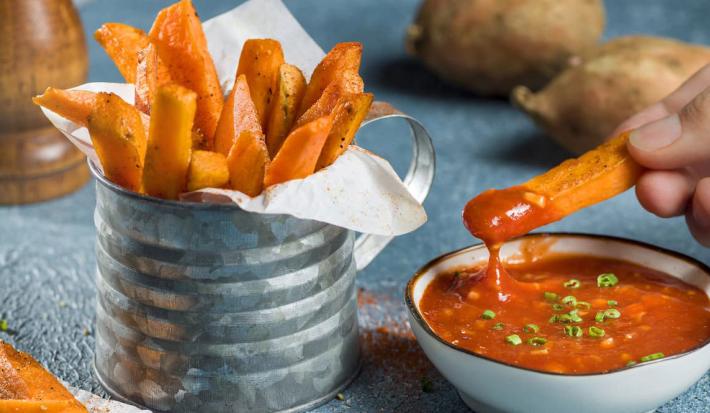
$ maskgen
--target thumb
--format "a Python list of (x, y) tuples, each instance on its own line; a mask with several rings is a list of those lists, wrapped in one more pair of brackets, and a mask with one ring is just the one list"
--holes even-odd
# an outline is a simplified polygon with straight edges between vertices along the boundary
[(630, 137), (628, 148), (631, 155), (637, 162), (646, 167), (654, 169), (676, 169), (710, 161), (710, 87), (697, 96), (678, 113), (670, 115), (645, 125), (633, 131)]

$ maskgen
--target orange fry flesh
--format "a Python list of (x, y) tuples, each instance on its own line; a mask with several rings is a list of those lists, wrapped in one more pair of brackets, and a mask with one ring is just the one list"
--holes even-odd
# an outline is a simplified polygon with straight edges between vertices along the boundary
[(231, 189), (237, 190), (252, 197), (259, 195), (263, 191), (265, 173), (269, 162), (269, 158), (263, 134), (259, 132), (251, 130), (246, 130), (240, 133), (236, 142), (232, 147), (227, 158), (229, 170), (229, 181)]
[(181, 0), (159, 12), (149, 33), (150, 40), (155, 45), (159, 58), (167, 67), (173, 82), (193, 91), (197, 94), (197, 110), (194, 125), (205, 135), (207, 150), (212, 148), (215, 131), (222, 108), (223, 99), (215, 66), (207, 47), (207, 41), (198, 16), (190, 0)]
[(57, 379), (28, 354), (17, 351), (8, 344), (0, 341), (0, 412), (13, 412), (72, 413), (78, 413), (87, 411)]
[(35, 104), (46, 108), (73, 122), (83, 126), (87, 126), (87, 120), (92, 110), (97, 95), (95, 92), (78, 90), (65, 90), (48, 87), (42, 95), (35, 96), (32, 99)]
[(314, 70), (309, 82), (298, 112), (299, 116), (304, 113), (318, 100), (325, 89), (330, 83), (344, 71), (358, 71), (360, 66), (362, 53), (362, 45), (357, 42), (350, 42), (346, 43), (339, 43), (334, 46), (317, 66)]
[(296, 129), (288, 135), (281, 148), (267, 169), (263, 185), (267, 187), (291, 180), (305, 178), (313, 173), (324, 144), (333, 125), (333, 116), (329, 115), (312, 121)]
[(300, 116), (296, 122), (295, 127), (299, 127), (314, 120), (333, 113), (336, 106), (341, 98), (348, 94), (362, 93), (364, 89), (364, 82), (357, 72), (352, 70), (339, 73), (327, 87), (323, 91), (319, 99), (304, 113)]
[(166, 199), (177, 199), (178, 195), (185, 190), (192, 146), (192, 128), (196, 110), (196, 93), (175, 84), (169, 84), (158, 88), (155, 95), (151, 112), (150, 127), (143, 177), (143, 188), (147, 194)]
[(117, 68), (127, 83), (135, 83), (136, 71), (138, 63), (138, 52), (148, 46), (150, 41), (147, 35), (141, 30), (132, 26), (120, 23), (104, 23), (94, 34), (95, 39), (104, 49), (109, 56), (114, 62)]
[(270, 109), (272, 105), (273, 97), (279, 75), (279, 68), (284, 62), (284, 57), (281, 45), (278, 41), (271, 39), (250, 39), (245, 42), (241, 54), (237, 70), (237, 76), (245, 75), (262, 129), (265, 129)]
[(267, 147), (272, 158), (276, 155), (288, 133), (291, 129), (296, 119), (297, 110), (306, 88), (306, 83), (305, 78), (300, 70), (295, 66), (284, 63), (279, 69), (279, 74), (276, 86), (276, 92), (265, 131)]
[(360, 93), (358, 94), (349, 94), (342, 97), (334, 110), (334, 119), (333, 126), (324, 145), (316, 166), (317, 171), (332, 164), (341, 154), (345, 152), (354, 138), (357, 131), (368, 112), (373, 99), (373, 95), (369, 93)]
[(171, 82), (170, 75), (167, 68), (158, 57), (157, 53), (154, 46), (151, 44), (138, 52), (138, 60), (135, 83), (135, 106), (143, 113), (150, 114), (150, 109), (151, 101), (157, 87)]
[(241, 133), (245, 131), (251, 131), (261, 134), (262, 132), (256, 108), (252, 100), (249, 86), (245, 75), (241, 75), (236, 78), (234, 87), (225, 101), (215, 136), (214, 145), (214, 151), (227, 155)]
[(187, 188), (188, 191), (194, 191), (205, 188), (221, 188), (229, 182), (229, 172), (226, 157), (220, 153), (200, 150), (196, 150), (192, 152), (188, 173)]
[(113, 93), (99, 93), (96, 98), (94, 107), (88, 118), (88, 128), (92, 142), (101, 163), (104, 174), (109, 180), (130, 190), (140, 192), (143, 167), (143, 161), (146, 151), (146, 140), (143, 123), (140, 114), (137, 109)]

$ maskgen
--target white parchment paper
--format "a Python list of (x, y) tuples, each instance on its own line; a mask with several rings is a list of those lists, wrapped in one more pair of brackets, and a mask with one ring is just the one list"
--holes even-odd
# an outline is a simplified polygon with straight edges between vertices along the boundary
[[(364, 233), (382, 235), (400, 235), (414, 230), (427, 221), (426, 213), (420, 204), (412, 197), (391, 166), (387, 161), (363, 149), (352, 146), (334, 164), (304, 179), (292, 181), (270, 187), (255, 199), (237, 191), (218, 189), (207, 189), (183, 195), (183, 199), (200, 202), (232, 202), (250, 212), (288, 214), (300, 218), (317, 220)], [(305, 74), (309, 75), (324, 55), (323, 51), (299, 24), (280, 0), (249, 0), (238, 7), (203, 23), (208, 42), (224, 91), (231, 89), (242, 45), (248, 38), (273, 38), (281, 41), (287, 61), (300, 67)], [(42, 108), (49, 120), (92, 160), (99, 165), (87, 130), (50, 111)], [(134, 100), (133, 85), (112, 83), (88, 83), (74, 89), (114, 92), (131, 104)]]
[(89, 392), (72, 387), (67, 387), (70, 392), (86, 407), (89, 413), (152, 413), (148, 410), (143, 410), (134, 406), (122, 403), (117, 401), (104, 399)]

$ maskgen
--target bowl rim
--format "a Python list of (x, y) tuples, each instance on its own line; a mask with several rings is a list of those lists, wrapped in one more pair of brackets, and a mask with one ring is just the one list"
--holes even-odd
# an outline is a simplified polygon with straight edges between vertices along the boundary
[[(470, 251), (485, 248), (484, 243), (478, 243), (443, 254), (433, 259), (418, 269), (406, 285), (404, 301), (406, 306), (414, 321), (431, 337), (453, 350), (471, 356), (498, 364), (516, 369), (539, 374), (564, 377), (579, 377), (602, 376), (673, 360), (674, 359), (681, 358), (698, 351), (710, 345), (710, 336), (701, 344), (682, 353), (678, 353), (659, 359), (607, 371), (595, 373), (570, 374), (545, 371), (519, 366), (482, 355), (466, 349), (458, 347), (447, 341), (434, 332), (423, 317), (413, 299), (413, 290), (419, 279), (435, 265), (452, 257)], [(699, 268), (710, 277), (710, 266), (690, 256), (649, 243), (617, 236), (575, 232), (534, 232), (509, 240), (512, 241), (529, 238), (540, 238), (552, 236), (563, 237), (578, 237), (620, 242), (638, 246), (685, 261)]]

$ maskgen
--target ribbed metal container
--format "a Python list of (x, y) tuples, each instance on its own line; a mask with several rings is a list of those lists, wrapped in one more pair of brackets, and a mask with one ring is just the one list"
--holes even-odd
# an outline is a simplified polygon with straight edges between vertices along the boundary
[[(332, 398), (356, 376), (360, 362), (355, 281), (356, 258), (361, 269), (381, 251), (392, 237), (366, 235), (356, 241), (351, 231), (328, 224), (286, 216), (248, 213), (236, 206), (168, 201), (135, 194), (108, 182), (94, 166), (90, 165), (97, 182), (95, 211), (98, 300), (96, 322), (95, 370), (100, 381), (115, 397), (159, 411), (184, 412), (263, 412), (307, 410)], [(415, 156), (405, 181), (420, 202), (426, 196), (434, 174), (434, 154), (428, 134), (415, 120), (386, 108), (379, 117), (401, 117), (409, 122), (413, 132)]]
[(353, 378), (359, 363), (353, 234), (339, 227), (285, 216), (246, 213), (237, 207), (170, 202), (132, 195), (99, 179), (97, 186), (96, 224), (97, 232), (98, 296), (96, 346), (96, 369), (103, 384), (115, 394), (154, 409), (184, 412), (278, 411), (306, 405), (331, 396)]

